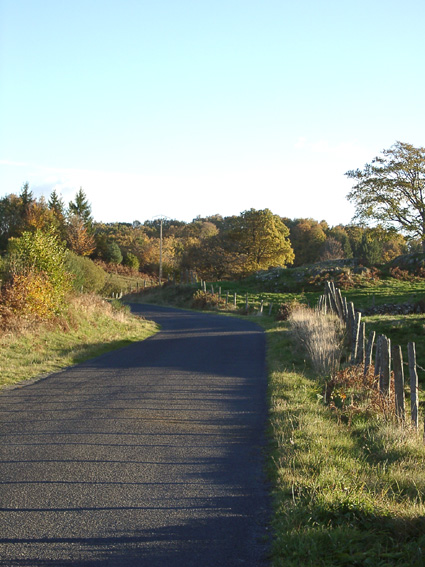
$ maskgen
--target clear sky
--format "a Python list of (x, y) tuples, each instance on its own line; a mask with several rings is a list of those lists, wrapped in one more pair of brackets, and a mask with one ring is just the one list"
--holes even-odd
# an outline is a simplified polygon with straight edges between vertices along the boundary
[(81, 185), (91, 202), (94, 218), (102, 222), (147, 220), (161, 215), (186, 221), (213, 214), (234, 215), (251, 208), (270, 208), (274, 213), (291, 218), (310, 217), (333, 225), (350, 222), (354, 209), (345, 198), (352, 184), (343, 173), (358, 168), (398, 140), (425, 147), (425, 1), (417, 0), (0, 0), (0, 196), (18, 192), (27, 180), (35, 195), (48, 197), (54, 187), (68, 204)]

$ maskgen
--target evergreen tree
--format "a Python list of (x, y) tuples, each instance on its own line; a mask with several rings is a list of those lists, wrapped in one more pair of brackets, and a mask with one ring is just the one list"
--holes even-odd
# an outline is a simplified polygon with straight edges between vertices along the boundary
[(76, 195), (75, 200), (69, 203), (69, 212), (70, 216), (77, 216), (82, 220), (85, 227), (92, 234), (93, 224), (93, 220), (92, 215), (91, 206), (81, 186)]
[(53, 190), (51, 194), (49, 199), (48, 204), (49, 209), (53, 211), (55, 215), (55, 216), (59, 217), (63, 219), (65, 215), (65, 206), (62, 198), (58, 196), (56, 190)]

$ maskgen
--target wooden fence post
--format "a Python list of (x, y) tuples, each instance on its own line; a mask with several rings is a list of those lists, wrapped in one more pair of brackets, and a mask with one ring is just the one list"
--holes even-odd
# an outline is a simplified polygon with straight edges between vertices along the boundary
[(355, 322), (355, 314), (354, 305), (351, 301), (348, 305), (347, 318), (347, 334), (349, 343), (349, 347), (350, 351), (351, 351), (353, 344), (353, 330)]
[(367, 374), (369, 369), (372, 364), (372, 359), (373, 347), (375, 339), (375, 331), (372, 331), (369, 336), (366, 348), (365, 357), (364, 374), (365, 378)]
[(386, 336), (382, 336), (380, 356), (381, 356), (380, 374), (379, 383), (379, 388), (382, 395), (389, 396), (390, 392), (390, 384), (391, 362), (390, 349), (391, 341)]
[(352, 365), (356, 364), (357, 358), (358, 346), (361, 321), (361, 313), (358, 311), (355, 315), (354, 323), (352, 327), (351, 348), (351, 363)]
[(258, 313), (259, 316), (262, 316), (263, 315), (263, 311), (264, 301), (265, 300), (261, 299), (260, 306)]
[(229, 295), (229, 291), (226, 291), (226, 308), (228, 307)]
[(234, 293), (234, 306), (236, 309), (237, 305), (237, 295), (235, 291)]
[(356, 364), (359, 364), (364, 365), (365, 359), (365, 338), (366, 328), (365, 323), (361, 323), (359, 330), (358, 345), (357, 349)]
[(417, 430), (418, 428), (418, 376), (416, 368), (416, 358), (415, 343), (409, 341), (408, 346), (408, 361), (410, 381), (411, 399), (411, 417), (412, 423)]
[(403, 421), (405, 420), (405, 405), (404, 382), (404, 377), (403, 362), (401, 346), (396, 346), (394, 345), (392, 349), (392, 353), (394, 373), (395, 406), (396, 415)]
[(248, 297), (248, 293), (246, 293), (245, 307), (246, 311), (247, 313), (248, 311), (249, 306)]
[(269, 310), (268, 315), (271, 316), (273, 307), (273, 302), (271, 302), (269, 308)]
[(382, 364), (381, 354), (383, 337), (382, 335), (378, 335), (376, 342), (375, 364), (374, 369), (374, 377), (379, 379), (381, 372), (381, 362)]

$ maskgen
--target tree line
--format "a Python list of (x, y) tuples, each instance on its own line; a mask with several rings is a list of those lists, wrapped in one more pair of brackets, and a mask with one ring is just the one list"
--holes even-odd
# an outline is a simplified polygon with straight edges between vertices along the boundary
[(260, 210), (250, 209), (236, 216), (223, 217), (219, 214), (203, 218), (199, 217), (190, 222), (166, 219), (160, 220), (106, 223), (97, 222), (93, 219), (91, 206), (82, 187), (66, 206), (60, 195), (53, 191), (48, 200), (35, 197), (26, 182), (18, 194), (11, 194), (0, 199), (0, 252), (5, 253), (12, 242), (26, 233), (51, 232), (74, 254), (109, 264), (122, 264), (149, 275), (157, 275), (161, 245), (163, 273), (166, 278), (182, 270), (196, 270), (204, 279), (221, 279), (245, 277), (257, 271), (275, 267), (300, 266), (320, 261), (355, 258), (365, 265), (384, 263), (403, 253), (420, 250), (420, 239), (409, 241), (393, 227), (385, 227), (381, 224), (371, 228), (353, 224), (330, 227), (326, 221), (319, 221), (309, 218), (290, 219), (273, 214), (269, 209)]
[[(356, 258), (362, 264), (373, 265), (387, 262), (404, 253), (425, 250), (425, 148), (417, 148), (407, 143), (397, 142), (361, 169), (348, 171), (346, 175), (356, 183), (346, 198), (355, 204), (357, 224), (341, 225), (330, 227), (327, 222), (306, 218), (289, 219), (272, 213), (269, 209), (259, 210), (251, 209), (234, 216), (224, 217), (218, 214), (203, 218), (199, 217), (190, 222), (166, 219), (131, 223), (100, 223), (93, 219), (91, 206), (82, 187), (67, 205), (56, 191), (52, 191), (49, 199), (35, 198), (27, 182), (18, 194), (11, 194), (0, 199), (0, 253), (6, 253), (15, 239), (38, 231), (51, 234), (73, 254), (110, 264), (121, 264), (148, 274), (158, 274), (159, 255), (165, 277), (181, 270), (195, 270), (205, 279), (240, 278), (271, 267), (299, 266), (320, 261)], [(375, 226), (367, 226), (369, 221), (375, 221)]]

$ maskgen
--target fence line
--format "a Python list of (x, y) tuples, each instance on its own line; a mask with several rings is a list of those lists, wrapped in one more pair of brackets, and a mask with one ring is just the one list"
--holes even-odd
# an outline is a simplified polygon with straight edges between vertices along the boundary
[[(371, 331), (366, 343), (365, 324), (361, 320), (361, 311), (356, 311), (352, 302), (347, 303), (346, 298), (342, 297), (341, 291), (335, 287), (334, 282), (327, 282), (325, 286), (325, 292), (319, 299), (317, 308), (322, 311), (335, 313), (345, 325), (348, 339), (348, 346), (351, 365), (363, 366), (365, 377), (370, 368), (374, 367), (374, 375), (378, 383), (380, 393), (387, 398), (390, 394), (392, 377), (394, 382), (395, 405), (394, 412), (404, 423), (405, 419), (405, 391), (404, 366), (401, 345), (391, 345), (391, 340), (384, 335), (376, 335), (375, 331)], [(416, 347), (414, 342), (409, 342), (407, 346), (410, 392), (410, 414), (413, 427), (417, 430), (418, 426), (419, 390), (416, 357)], [(375, 347), (375, 361), (373, 364), (373, 351)]]

